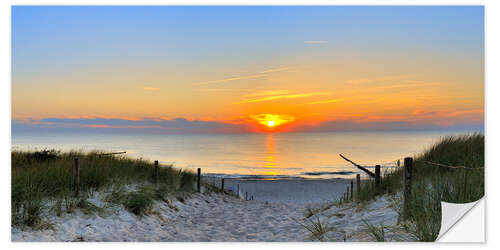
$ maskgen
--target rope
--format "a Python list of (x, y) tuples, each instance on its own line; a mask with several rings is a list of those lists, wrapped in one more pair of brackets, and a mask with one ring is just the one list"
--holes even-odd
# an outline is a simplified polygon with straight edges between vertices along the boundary
[(124, 154), (127, 152), (123, 151), (121, 152), (115, 152), (109, 153), (105, 153), (95, 154), (98, 156), (102, 156), (113, 155), (120, 154)]
[(437, 163), (432, 162), (423, 160), (416, 160), (419, 161), (430, 164), (442, 167), (444, 167), (456, 169), (469, 169), (471, 170), (484, 169), (484, 167), (482, 168), (470, 168), (463, 166), (453, 166)]

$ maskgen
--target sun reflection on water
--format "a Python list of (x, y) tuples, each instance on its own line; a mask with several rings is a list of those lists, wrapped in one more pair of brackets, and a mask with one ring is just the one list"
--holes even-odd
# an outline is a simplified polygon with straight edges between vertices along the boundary
[[(276, 161), (275, 144), (274, 137), (273, 133), (269, 133), (267, 134), (266, 143), (266, 149), (267, 147), (266, 155), (264, 163), (264, 168), (265, 168), (269, 169), (265, 171), (262, 173), (265, 175), (275, 175), (277, 174), (275, 170), (278, 168)], [(271, 169), (275, 169), (272, 172)]]

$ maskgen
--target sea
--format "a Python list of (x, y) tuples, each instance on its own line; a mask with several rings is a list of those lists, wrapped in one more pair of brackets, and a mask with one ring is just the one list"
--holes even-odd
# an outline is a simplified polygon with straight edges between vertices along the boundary
[(171, 164), (175, 167), (194, 171), (201, 167), (203, 174), (231, 178), (257, 178), (268, 179), (291, 178), (352, 178), (358, 173), (365, 174), (348, 162), (341, 158), (340, 154), (361, 165), (368, 166), (380, 165), (389, 170), (398, 167), (398, 159), (402, 163), (404, 157), (417, 155), (444, 136), (467, 133), (467, 131), (420, 131), (416, 132), (335, 132), (313, 133), (259, 133), (237, 134), (149, 134), (85, 133), (37, 133), (29, 132), (12, 134), (11, 146), (12, 150), (33, 150), (54, 149), (64, 151), (72, 150), (114, 152), (125, 151), (127, 157), (140, 158), (152, 161), (158, 160), (162, 166)]

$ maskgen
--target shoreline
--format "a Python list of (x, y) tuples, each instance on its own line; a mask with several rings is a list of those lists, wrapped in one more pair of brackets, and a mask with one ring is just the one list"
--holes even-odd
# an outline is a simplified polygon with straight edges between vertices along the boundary
[(240, 193), (240, 197), (244, 199), (247, 193), (249, 200), (252, 195), (255, 200), (276, 203), (310, 205), (333, 201), (342, 196), (345, 191), (347, 186), (350, 185), (350, 180), (337, 178), (335, 179), (277, 179), (273, 180), (251, 179), (225, 179), (225, 190), (236, 190), (239, 183)]

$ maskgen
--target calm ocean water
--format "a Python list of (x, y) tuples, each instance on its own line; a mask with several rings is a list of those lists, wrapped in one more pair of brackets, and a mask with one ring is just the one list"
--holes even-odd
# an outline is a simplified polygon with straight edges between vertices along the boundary
[(411, 156), (422, 151), (443, 136), (457, 134), (458, 132), (374, 132), (336, 133), (298, 133), (242, 134), (199, 134), (177, 135), (141, 134), (70, 134), (66, 133), (34, 134), (12, 134), (12, 150), (56, 149), (64, 151), (74, 149), (86, 151), (95, 150), (100, 150), (108, 152), (119, 151), (127, 151), (127, 156), (140, 157), (150, 160), (159, 160), (161, 164), (173, 164), (177, 167), (190, 169), (194, 170), (199, 167), (206, 173), (254, 177), (294, 177), (317, 178), (352, 178), (352, 174), (359, 172), (354, 167), (339, 157), (339, 153), (362, 165), (394, 165), (394, 161), (405, 156)]

